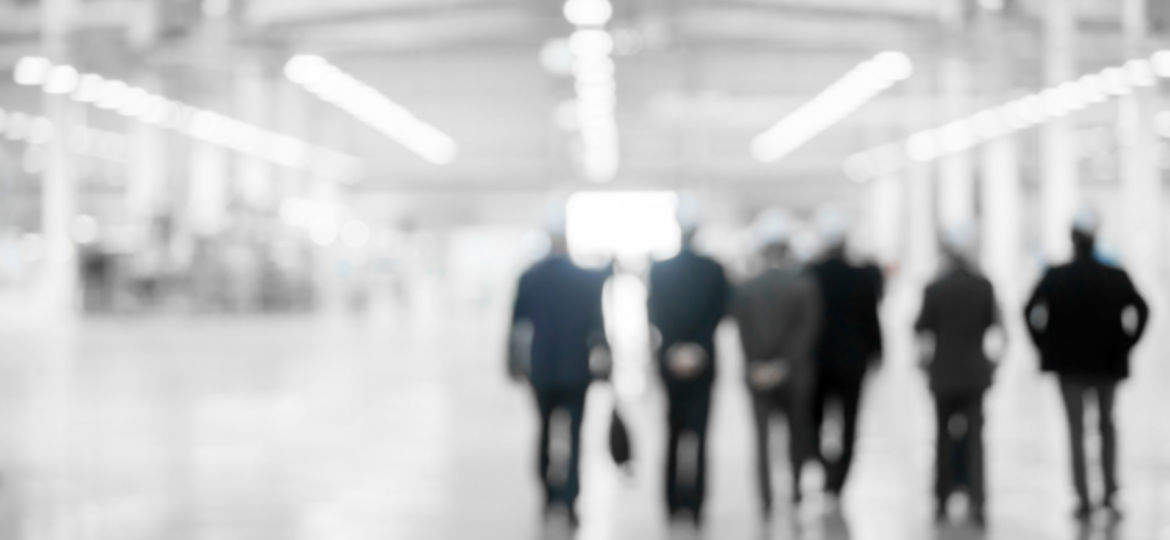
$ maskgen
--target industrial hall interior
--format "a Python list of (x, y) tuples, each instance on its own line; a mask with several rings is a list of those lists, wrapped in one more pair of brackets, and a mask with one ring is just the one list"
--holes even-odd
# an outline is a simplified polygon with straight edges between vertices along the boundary
[(14, 540), (420, 540), (1170, 540), (1170, 0), (0, 0), (0, 538)]

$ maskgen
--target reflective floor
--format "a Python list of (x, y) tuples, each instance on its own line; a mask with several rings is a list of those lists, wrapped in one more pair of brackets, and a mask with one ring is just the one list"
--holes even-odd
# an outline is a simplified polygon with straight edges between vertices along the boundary
[[(528, 392), (505, 381), (501, 357), (504, 322), (499, 312), (463, 312), (448, 318), (385, 312), (362, 317), (98, 319), (44, 330), (7, 322), (0, 330), (0, 537), (8, 539), (115, 539), (119, 540), (563, 538), (559, 526), (541, 526), (533, 466), (534, 414)], [(797, 514), (785, 507), (769, 525), (757, 519), (747, 401), (741, 389), (732, 328), (722, 334), (725, 366), (714, 403), (709, 517), (702, 535), (666, 524), (660, 502), (661, 398), (654, 386), (622, 404), (631, 415), (637, 466), (632, 476), (621, 475), (606, 459), (603, 434), (612, 391), (596, 387), (587, 421), (581, 539), (703, 538), (916, 539), (1089, 539), (1164, 540), (1170, 538), (1170, 422), (1170, 371), (1156, 341), (1145, 344), (1137, 361), (1137, 379), (1124, 387), (1119, 407), (1123, 446), (1123, 496), (1128, 518), (1118, 527), (1074, 527), (1063, 426), (1054, 382), (1035, 373), (1034, 362), (1020, 341), (988, 401), (990, 526), (984, 534), (964, 525), (957, 508), (955, 525), (938, 528), (931, 521), (932, 419), (924, 383), (909, 361), (908, 339), (891, 330), (890, 357), (867, 391), (857, 467), (839, 512), (828, 512), (816, 496)], [(887, 303), (887, 327), (898, 328), (908, 319), (896, 298)], [(778, 470), (777, 490), (787, 493)]]

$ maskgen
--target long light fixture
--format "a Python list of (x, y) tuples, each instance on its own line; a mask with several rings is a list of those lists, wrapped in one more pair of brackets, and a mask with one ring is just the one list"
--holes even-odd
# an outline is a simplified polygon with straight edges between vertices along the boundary
[(617, 175), (620, 163), (620, 147), (616, 115), (617, 93), (615, 62), (612, 57), (614, 50), (614, 37), (605, 27), (612, 17), (613, 7), (609, 0), (568, 0), (564, 5), (564, 17), (577, 28), (568, 40), (575, 82), (577, 123), (581, 144), (581, 157), (584, 176), (591, 181), (598, 183), (611, 182)]
[(751, 144), (751, 151), (754, 158), (766, 164), (778, 161), (832, 126), (846, 118), (875, 97), (913, 74), (913, 63), (905, 53), (894, 51), (885, 51), (859, 64), (811, 100), (756, 137)]
[(1157, 86), (1158, 78), (1170, 78), (1170, 49), (1155, 54), (1150, 58), (1140, 58), (1026, 95), (1000, 105), (988, 108), (946, 124), (914, 133), (903, 141), (890, 143), (850, 156), (844, 164), (846, 174), (855, 181), (860, 182), (897, 171), (912, 163), (925, 163), (950, 155), (966, 151), (979, 145), (1031, 127), (1043, 124), (1132, 93), (1136, 88)]
[(450, 164), (456, 157), (458, 147), (452, 138), (437, 128), (419, 119), (411, 112), (370, 86), (338, 68), (320, 56), (303, 54), (292, 57), (285, 65), (284, 72), (288, 79), (319, 98), (340, 108), (352, 116), (431, 163), (439, 165)]
[(69, 96), (72, 100), (194, 138), (210, 144), (232, 150), (285, 167), (312, 170), (329, 175), (354, 176), (362, 167), (359, 159), (336, 151), (316, 146), (291, 136), (266, 129), (222, 114), (188, 105), (118, 80), (91, 73), (80, 73), (74, 66), (52, 63), (49, 59), (38, 57), (24, 57), (17, 62), (13, 74), (14, 82), (24, 86), (38, 86), (47, 94)]

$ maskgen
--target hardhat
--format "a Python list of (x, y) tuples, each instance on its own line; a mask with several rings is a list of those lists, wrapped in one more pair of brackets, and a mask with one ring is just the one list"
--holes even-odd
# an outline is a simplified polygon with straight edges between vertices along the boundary
[(764, 247), (772, 245), (787, 244), (790, 240), (794, 233), (792, 220), (786, 211), (776, 208), (769, 208), (760, 213), (755, 220), (753, 226), (755, 238), (759, 246)]

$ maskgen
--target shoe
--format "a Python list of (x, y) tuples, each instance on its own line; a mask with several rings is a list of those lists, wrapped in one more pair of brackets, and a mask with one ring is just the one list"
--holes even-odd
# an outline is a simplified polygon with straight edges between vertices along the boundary
[(945, 524), (948, 520), (948, 514), (947, 507), (945, 503), (938, 503), (935, 509), (935, 513), (934, 517), (936, 524)]
[(1103, 503), (1103, 507), (1106, 512), (1110, 522), (1115, 523), (1122, 521), (1124, 517), (1124, 513), (1120, 510), (1112, 500), (1107, 500)]
[(987, 524), (985, 512), (982, 508), (975, 508), (971, 510), (969, 518), (971, 523), (978, 529), (985, 529)]
[(1081, 503), (1074, 509), (1073, 518), (1080, 522), (1085, 523), (1089, 521), (1092, 515), (1092, 510), (1090, 505), (1086, 503)]

